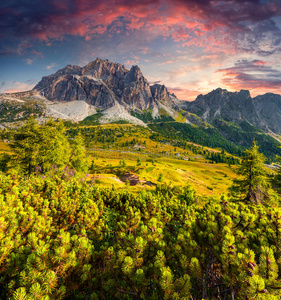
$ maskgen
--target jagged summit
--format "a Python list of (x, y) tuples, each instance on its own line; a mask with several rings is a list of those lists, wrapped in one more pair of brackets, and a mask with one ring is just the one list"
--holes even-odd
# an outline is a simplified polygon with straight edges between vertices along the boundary
[(156, 85), (150, 87), (148, 80), (143, 75), (140, 69), (137, 65), (132, 66), (129, 70), (123, 65), (98, 58), (83, 67), (68, 65), (51, 75), (43, 77), (42, 80), (33, 88), (48, 100), (57, 102), (84, 101), (98, 109), (108, 109), (112, 107), (120, 107), (129, 113), (132, 111), (137, 111), (141, 112), (145, 109), (149, 109), (153, 112), (153, 116), (156, 117), (160, 115), (159, 110), (164, 109), (168, 115), (172, 115), (176, 112), (172, 109), (174, 96), (172, 97), (164, 85), (160, 88)]
[(73, 75), (78, 74), (76, 75), (81, 75), (82, 69), (82, 67), (74, 65), (67, 65), (67, 66), (57, 71), (55, 74), (60, 76), (61, 75), (67, 75), (71, 74)]
[(87, 64), (82, 70), (82, 75), (88, 75), (93, 76), (100, 77), (112, 74), (121, 75), (121, 73), (124, 77), (124, 74), (128, 73), (129, 70), (126, 69), (125, 66), (118, 63), (111, 62), (107, 60), (103, 60), (99, 58), (97, 58), (97, 59)]
[(230, 92), (225, 89), (219, 88), (205, 95), (199, 95), (194, 101), (189, 103), (185, 102), (184, 109), (201, 117), (205, 121), (213, 125), (217, 120), (224, 120), (228, 122), (239, 123), (245, 121), (253, 125), (266, 130), (267, 126), (258, 113), (255, 106), (254, 100), (252, 99), (248, 90), (241, 90), (238, 92)]
[[(228, 90), (220, 88), (217, 88), (205, 95), (201, 94), (196, 97), (198, 98), (207, 97), (213, 101), (221, 100), (222, 99), (226, 99), (230, 97), (241, 98), (245, 99), (250, 98), (251, 98), (250, 93), (248, 90), (245, 90), (241, 89), (240, 91), (230, 92)], [(197, 100), (196, 98), (195, 101)]]

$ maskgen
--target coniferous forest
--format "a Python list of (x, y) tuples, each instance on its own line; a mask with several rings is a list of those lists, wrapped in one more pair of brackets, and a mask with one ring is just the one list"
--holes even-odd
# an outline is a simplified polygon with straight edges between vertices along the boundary
[(240, 163), (236, 169), (237, 176), (227, 194), (222, 194), (202, 202), (191, 185), (175, 186), (159, 183), (154, 189), (135, 193), (126, 188), (118, 190), (114, 187), (104, 187), (95, 182), (90, 174), (86, 174), (89, 167), (89, 158), (86, 153), (82, 134), (77, 134), (71, 138), (67, 138), (66, 129), (61, 122), (49, 121), (42, 126), (32, 119), (13, 133), (11, 144), (12, 154), (1, 157), (0, 189), (1, 193), (0, 242), (0, 256), (1, 264), (0, 279), (1, 285), (0, 298), (17, 300), (30, 299), (247, 299), (280, 299), (281, 283), (281, 219), (280, 196), (271, 188), (279, 183), (279, 171), (273, 178), (264, 167), (265, 158), (256, 143), (243, 153)]

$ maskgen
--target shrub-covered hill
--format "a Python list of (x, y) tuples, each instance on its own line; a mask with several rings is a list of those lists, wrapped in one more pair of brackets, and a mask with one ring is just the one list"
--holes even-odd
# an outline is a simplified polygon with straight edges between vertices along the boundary
[(184, 124), (175, 122), (155, 124), (150, 124), (149, 126), (153, 131), (158, 133), (168, 139), (176, 139), (184, 141), (189, 141), (201, 145), (213, 148), (220, 148), (234, 155), (241, 155), (244, 150), (250, 147), (253, 142), (256, 141), (260, 147), (260, 151), (266, 156), (268, 162), (276, 161), (276, 155), (281, 155), (280, 142), (271, 136), (263, 132), (259, 129), (245, 122), (239, 124), (229, 123), (218, 119), (215, 123), (215, 127), (210, 127), (195, 126), (191, 124)]
[(17, 175), (0, 175), (0, 264), (1, 299), (176, 299), (219, 299), (280, 299), (281, 242), (281, 209), (267, 206), (229, 202), (223, 195), (219, 201), (210, 200), (203, 208), (196, 204), (196, 198), (193, 190), (188, 187), (176, 188), (158, 187), (155, 192), (134, 195), (125, 190), (118, 193), (114, 188), (106, 189), (93, 185), (89, 178), (80, 179), (65, 173), (33, 176), (27, 179)]

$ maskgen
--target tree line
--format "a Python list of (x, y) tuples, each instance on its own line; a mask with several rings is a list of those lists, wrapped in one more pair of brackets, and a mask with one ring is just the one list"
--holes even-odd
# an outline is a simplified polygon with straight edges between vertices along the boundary
[(60, 170), (66, 167), (74, 170), (78, 172), (86, 172), (89, 165), (89, 160), (86, 154), (83, 138), (79, 132), (72, 140), (68, 139), (65, 133), (66, 129), (61, 121), (48, 120), (45, 124), (39, 125), (37, 121), (33, 118), (28, 120), (26, 124), (16, 130), (11, 137), (10, 146), (12, 150), (12, 154), (5, 153), (0, 156), (0, 169), (6, 171), (10, 168), (16, 169), (24, 175), (29, 175), (40, 172), (40, 173), (44, 174), (55, 167)]

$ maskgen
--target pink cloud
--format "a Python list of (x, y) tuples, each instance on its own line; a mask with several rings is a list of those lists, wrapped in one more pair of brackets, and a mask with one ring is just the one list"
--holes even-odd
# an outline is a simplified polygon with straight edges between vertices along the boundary
[(137, 60), (125, 60), (124, 64), (128, 67), (130, 68), (132, 65), (135, 65), (139, 63), (139, 61)]
[(281, 93), (281, 71), (275, 69), (270, 66), (271, 62), (258, 60), (249, 61), (247, 60), (242, 60), (235, 63), (234, 67), (222, 69), (217, 70), (216, 73), (221, 74), (220, 82), (225, 86), (230, 89), (235, 90), (246, 89), (251, 91), (251, 94), (256, 95), (267, 92)]
[(42, 53), (35, 50), (33, 50), (32, 49), (31, 54), (34, 54), (40, 56), (42, 59), (44, 57)]
[[(273, 1), (269, 4), (259, 4), (259, 14), (252, 1), (233, 0), (231, 5), (223, 4), (208, 0), (201, 1), (191, 0), (169, 0), (165, 1), (158, 0), (132, 1), (126, 0), (114, 1), (74, 1), (64, 0), (60, 1), (42, 0), (42, 13), (39, 9), (38, 16), (29, 13), (32, 9), (32, 4), (29, 11), (19, 11), (16, 6), (11, 9), (14, 18), (19, 18), (16, 26), (23, 26), (22, 31), (15, 27), (11, 29), (16, 34), (28, 35), (39, 40), (48, 42), (54, 39), (62, 39), (67, 35), (83, 36), (87, 42), (96, 35), (111, 34), (107, 31), (113, 30), (118, 34), (122, 33), (121, 28), (127, 31), (142, 30), (146, 32), (156, 31), (164, 37), (170, 37), (184, 46), (196, 46), (214, 50), (219, 49), (228, 53), (233, 53), (238, 45), (232, 38), (234, 33), (249, 31), (249, 27), (243, 25), (243, 21), (248, 21), (254, 23), (269, 19), (273, 16), (281, 15), (281, 8)], [(233, 8), (236, 4), (239, 13), (233, 15)], [(23, 23), (22, 19), (29, 20)], [(112, 27), (113, 22), (117, 23)]]

